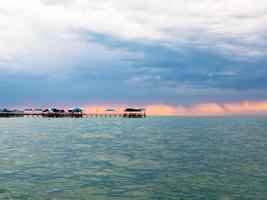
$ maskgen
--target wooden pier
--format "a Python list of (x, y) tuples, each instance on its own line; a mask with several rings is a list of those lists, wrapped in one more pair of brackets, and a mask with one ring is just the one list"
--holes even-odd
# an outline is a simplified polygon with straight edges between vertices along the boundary
[(32, 117), (55, 118), (92, 118), (94, 117), (99, 118), (97, 117), (104, 118), (144, 118), (146, 117), (146, 113), (144, 112), (120, 113), (76, 113), (32, 113), (26, 113), (6, 112), (0, 112), (0, 118), (11, 118), (28, 117)]

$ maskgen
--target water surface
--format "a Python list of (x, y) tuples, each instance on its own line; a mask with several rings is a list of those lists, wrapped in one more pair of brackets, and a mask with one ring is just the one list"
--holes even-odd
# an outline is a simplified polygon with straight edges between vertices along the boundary
[(150, 117), (145, 119), (99, 118), (67, 119), (20, 118), (0, 119), (0, 199), (77, 199), (105, 199), (109, 200), (116, 199), (252, 199), (267, 199), (267, 117)]

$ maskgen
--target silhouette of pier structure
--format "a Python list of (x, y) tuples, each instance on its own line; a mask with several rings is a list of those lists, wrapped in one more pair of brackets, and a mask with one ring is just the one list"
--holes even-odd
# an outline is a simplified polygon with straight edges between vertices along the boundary
[(140, 109), (128, 108), (123, 111), (125, 112), (116, 112), (116, 111), (112, 109), (108, 109), (103, 113), (87, 113), (81, 108), (77, 107), (66, 111), (62, 109), (58, 109), (54, 108), (50, 109), (24, 109), (23, 111), (17, 110), (12, 110), (4, 109), (0, 110), (0, 118), (9, 118), (30, 117), (57, 118), (91, 118), (95, 117), (106, 118), (113, 118), (111, 117), (120, 118), (145, 118), (146, 114), (145, 109)]

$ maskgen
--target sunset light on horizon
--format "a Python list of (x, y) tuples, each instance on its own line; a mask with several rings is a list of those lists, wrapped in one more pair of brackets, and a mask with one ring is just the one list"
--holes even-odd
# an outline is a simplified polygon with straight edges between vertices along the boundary
[(217, 116), (240, 115), (267, 115), (267, 101), (254, 101), (256, 102), (248, 101), (244, 101), (242, 102), (236, 102), (216, 103), (212, 102), (196, 104), (190, 106), (184, 105), (180, 105), (156, 104), (146, 104), (142, 105), (138, 104), (124, 104), (120, 105), (114, 104), (98, 104), (88, 103), (80, 105), (75, 104), (71, 106), (59, 105), (43, 105), (39, 106), (33, 105), (27, 105), (15, 107), (16, 106), (11, 106), (10, 109), (18, 109), (22, 110), (28, 108), (34, 109), (38, 108), (43, 109), (51, 108), (55, 108), (67, 110), (77, 106), (84, 109), (84, 113), (91, 114), (102, 114), (109, 113), (107, 109), (112, 109), (114, 113), (123, 113), (126, 108), (144, 108), (146, 113), (150, 116)]
[(137, 105), (120, 106), (116, 105), (95, 105), (87, 104), (84, 108), (86, 113), (93, 114), (97, 112), (102, 114), (106, 113), (107, 109), (110, 108), (114, 109), (115, 112), (119, 113), (123, 113), (124, 109), (128, 107), (139, 108), (145, 108), (148, 115), (155, 116), (214, 116), (237, 115), (267, 115), (267, 101), (255, 102), (247, 101), (242, 102), (236, 102), (220, 104), (216, 103), (208, 103), (198, 104), (191, 106), (185, 106), (181, 105), (175, 106), (163, 104)]
[(260, 114), (267, 115), (267, 101), (261, 102), (251, 102), (245, 101), (247, 102), (235, 103), (231, 103), (219, 104), (215, 103), (197, 104), (191, 107), (179, 106), (157, 105), (149, 105), (145, 108), (147, 108), (147, 112), (149, 115), (162, 116), (213, 116), (236, 115), (255, 115)]

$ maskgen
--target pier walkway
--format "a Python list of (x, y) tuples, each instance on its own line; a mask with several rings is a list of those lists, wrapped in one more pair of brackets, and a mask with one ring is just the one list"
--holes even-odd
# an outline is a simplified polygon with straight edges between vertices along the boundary
[(53, 118), (91, 118), (95, 117), (106, 118), (130, 118), (144, 118), (146, 117), (146, 113), (142, 112), (120, 113), (25, 113), (7, 112), (0, 112), (0, 118), (9, 118), (13, 117), (17, 118), (22, 117), (34, 117)]

